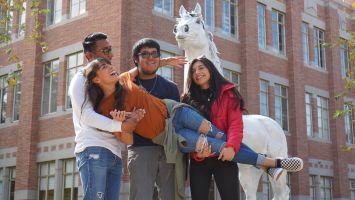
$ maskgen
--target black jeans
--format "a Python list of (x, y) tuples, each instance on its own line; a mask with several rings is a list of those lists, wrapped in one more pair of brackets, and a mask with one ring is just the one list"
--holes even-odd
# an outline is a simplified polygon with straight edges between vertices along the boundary
[(194, 159), (190, 159), (190, 180), (191, 194), (192, 200), (208, 200), (209, 192), (211, 181), (212, 175), (213, 175), (219, 192), (222, 200), (239, 200), (239, 190), (238, 167), (235, 162), (225, 161), (224, 162), (217, 159), (217, 157), (212, 157), (208, 158), (201, 162), (195, 161)]

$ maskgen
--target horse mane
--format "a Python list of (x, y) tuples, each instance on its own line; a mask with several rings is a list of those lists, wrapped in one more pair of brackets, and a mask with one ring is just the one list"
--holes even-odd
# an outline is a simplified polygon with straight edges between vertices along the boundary
[(219, 53), (215, 44), (213, 40), (213, 36), (211, 32), (206, 30), (205, 31), (208, 38), (208, 45), (209, 49), (208, 47), (211, 56), (211, 60), (212, 60), (216, 67), (219, 67), (221, 63), (219, 58), (217, 54), (219, 54)]

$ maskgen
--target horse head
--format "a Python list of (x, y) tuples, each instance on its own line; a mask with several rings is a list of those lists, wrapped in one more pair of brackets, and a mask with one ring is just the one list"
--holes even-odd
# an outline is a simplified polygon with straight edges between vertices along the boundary
[(197, 3), (193, 11), (189, 12), (185, 9), (182, 4), (179, 11), (180, 18), (177, 18), (177, 23), (174, 28), (175, 37), (179, 47), (185, 50), (190, 49), (197, 49), (197, 51), (201, 49), (206, 49), (209, 43), (208, 38), (208, 33), (205, 29), (205, 27), (201, 12), (201, 6)]
[[(189, 61), (203, 55), (210, 59), (214, 64), (220, 73), (223, 74), (220, 66), (220, 62), (219, 58), (217, 54), (217, 49), (213, 41), (213, 37), (212, 33), (206, 30), (204, 21), (201, 12), (201, 6), (197, 3), (193, 11), (189, 12), (181, 5), (179, 12), (180, 18), (176, 19), (177, 23), (174, 28), (175, 38), (177, 42), (179, 47), (185, 51), (185, 55)], [(187, 75), (187, 66), (184, 71), (184, 75)]]

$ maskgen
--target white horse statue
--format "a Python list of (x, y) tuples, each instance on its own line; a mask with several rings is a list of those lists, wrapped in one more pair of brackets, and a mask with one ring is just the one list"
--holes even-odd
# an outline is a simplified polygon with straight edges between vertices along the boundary
[[(190, 61), (199, 56), (203, 55), (210, 59), (216, 66), (221, 73), (222, 71), (219, 59), (217, 55), (217, 49), (213, 41), (213, 37), (211, 33), (205, 29), (204, 22), (201, 13), (201, 8), (198, 2), (194, 10), (194, 11), (189, 12), (181, 5), (179, 12), (180, 18), (177, 19), (177, 23), (174, 28), (175, 37), (178, 43), (179, 47), (185, 50), (185, 55), (189, 61)], [(272, 119), (261, 115), (243, 115), (244, 131), (243, 143), (246, 144), (256, 152), (265, 154), (269, 157), (288, 157), (286, 138), (284, 132), (278, 123)], [(265, 171), (250, 165), (238, 164), (239, 168), (239, 179), (248, 200), (256, 200), (256, 194), (260, 178)], [(284, 200), (289, 199), (289, 189), (286, 183), (286, 172), (284, 172), (276, 182), (273, 178), (269, 179), (273, 188), (274, 196), (273, 200)], [(188, 63), (184, 70), (184, 78), (186, 83), (188, 68)]]

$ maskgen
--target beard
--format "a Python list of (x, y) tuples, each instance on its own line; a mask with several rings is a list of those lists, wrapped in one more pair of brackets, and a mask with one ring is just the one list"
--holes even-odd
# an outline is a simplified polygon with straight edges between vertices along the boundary
[(156, 74), (157, 70), (158, 72), (159, 67), (158, 66), (154, 69), (145, 69), (140, 66), (138, 68), (140, 73), (144, 75), (152, 75)]

